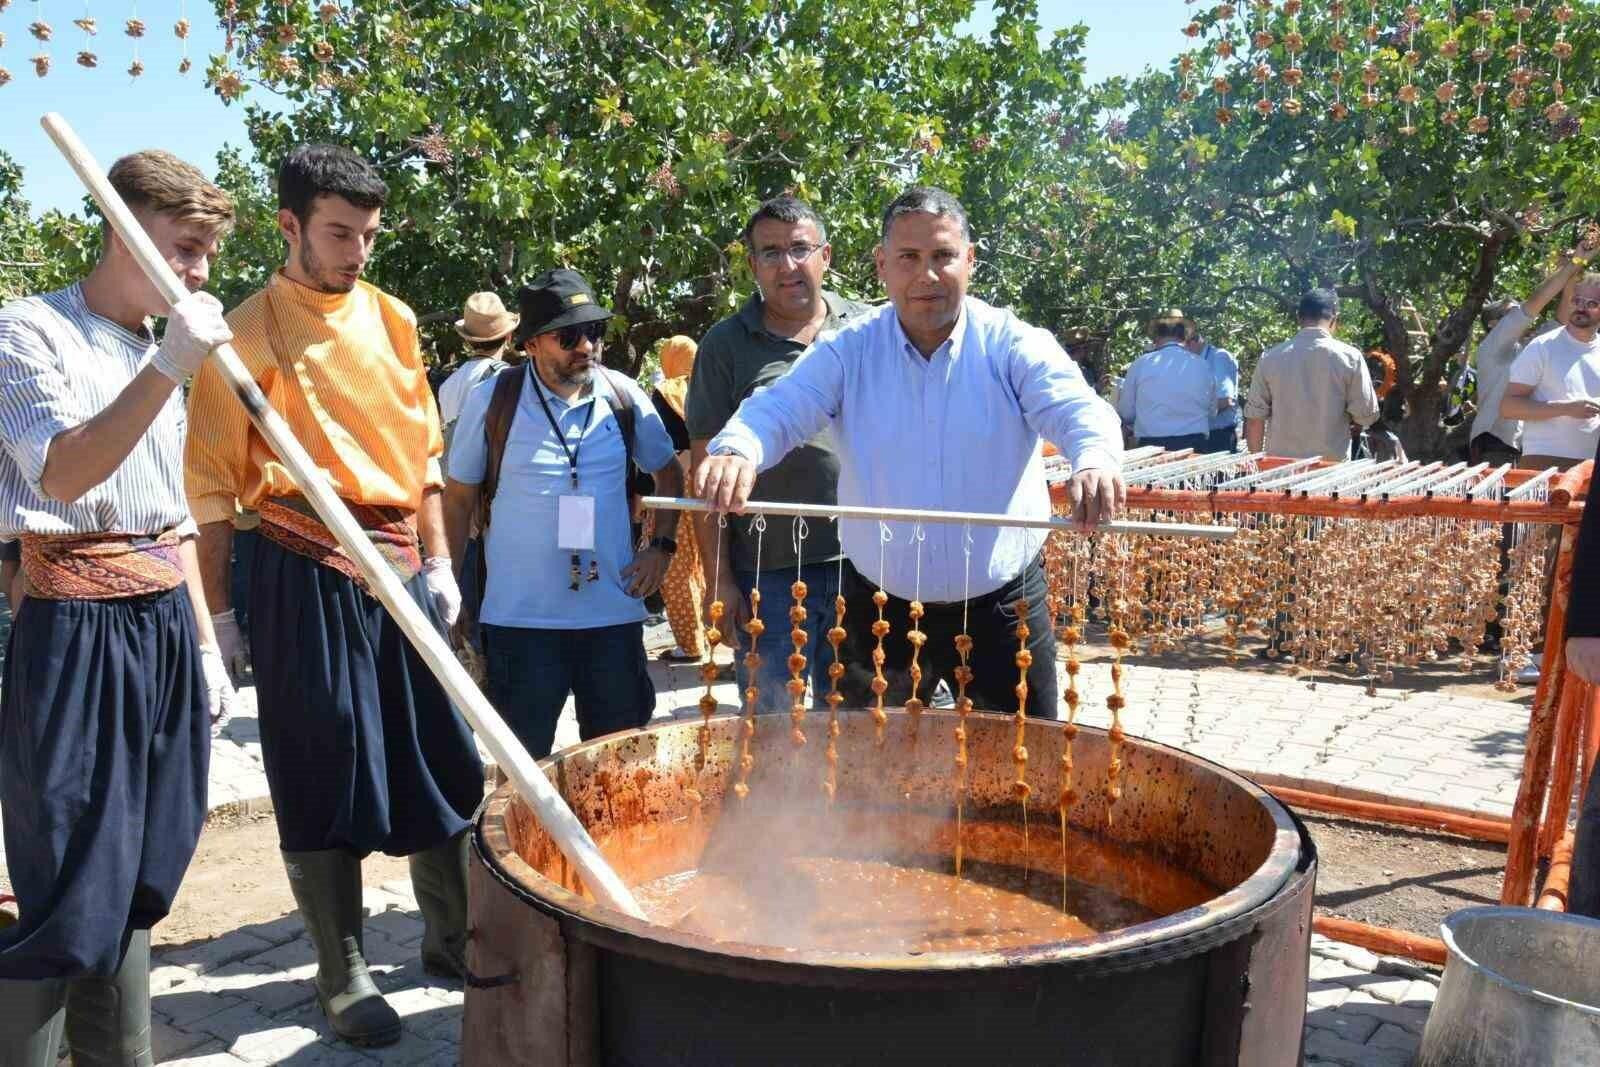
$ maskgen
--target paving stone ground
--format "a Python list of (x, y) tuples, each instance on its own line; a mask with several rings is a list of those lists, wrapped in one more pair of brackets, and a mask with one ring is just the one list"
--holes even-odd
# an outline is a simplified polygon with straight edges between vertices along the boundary
[[(1442, 694), (1381, 689), (1369, 697), (1360, 686), (1321, 681), (1313, 688), (1300, 680), (1248, 670), (1192, 670), (1133, 665), (1126, 674), (1128, 732), (1182, 747), (1252, 775), (1294, 786), (1327, 788), (1356, 797), (1385, 796), (1455, 810), (1508, 815), (1516, 792), (1527, 713), (1521, 705)], [(241, 928), (201, 945), (158, 951), (152, 980), (157, 1062), (194, 1065), (455, 1064), (462, 1003), (461, 988), (424, 976), (416, 956), (422, 925), (407, 882), (368, 890), (367, 953), (381, 985), (406, 1021), (406, 1038), (390, 1049), (359, 1051), (333, 1042), (312, 990), (313, 953), (297, 915)], [(1307, 993), (1306, 1063), (1363, 1067), (1409, 1064), (1435, 992), (1426, 971), (1318, 937)], [(211, 807), (260, 808), (267, 798), (252, 691), (244, 690), (243, 709), (212, 748)], [(652, 662), (659, 693), (656, 717), (695, 715), (700, 688), (696, 667)], [(1105, 670), (1090, 664), (1081, 678), (1086, 723), (1104, 724)], [(576, 725), (569, 712), (557, 732), (558, 747), (577, 741)], [(714, 691), (730, 708), (737, 702), (733, 685), (725, 681)], [(652, 646), (662, 647), (663, 632), (651, 631)], [(0, 887), (4, 886), (4, 856), (0, 852)]]

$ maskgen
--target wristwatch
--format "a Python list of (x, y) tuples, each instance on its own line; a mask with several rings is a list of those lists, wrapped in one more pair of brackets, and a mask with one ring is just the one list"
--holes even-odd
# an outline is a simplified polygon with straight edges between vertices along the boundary
[(651, 539), (649, 547), (658, 549), (670, 556), (676, 554), (678, 547), (677, 543), (674, 539), (662, 536), (656, 536)]

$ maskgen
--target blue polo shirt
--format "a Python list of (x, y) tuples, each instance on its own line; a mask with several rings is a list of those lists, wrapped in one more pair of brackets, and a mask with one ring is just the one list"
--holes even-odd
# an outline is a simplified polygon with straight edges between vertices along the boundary
[[(643, 621), (646, 613), (642, 601), (626, 593), (620, 571), (634, 559), (624, 482), (625, 446), (613, 411), (617, 403), (610, 378), (596, 373), (592, 384), (569, 403), (545, 388), (530, 364), (508, 437), (485, 545), (488, 579), (480, 619), (486, 624), (510, 627), (584, 629)], [(578, 492), (595, 497), (596, 551), (582, 553), (579, 590), (570, 590), (570, 552), (557, 547), (557, 497), (573, 491), (567, 457), (538, 401), (541, 394), (578, 462)], [(453, 436), (448, 465), (449, 477), (465, 484), (482, 484), (488, 460), (484, 422), (495, 384), (492, 377), (476, 386), (467, 398)], [(634, 461), (645, 471), (655, 471), (676, 460), (670, 437), (649, 399), (631, 380), (625, 385), (635, 412)], [(598, 561), (599, 580), (587, 581), (591, 558)]]

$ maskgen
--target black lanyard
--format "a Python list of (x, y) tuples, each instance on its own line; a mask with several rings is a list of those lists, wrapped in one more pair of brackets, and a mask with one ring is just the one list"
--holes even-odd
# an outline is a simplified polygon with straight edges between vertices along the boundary
[(544, 396), (543, 383), (535, 382), (536, 394), (556, 439), (567, 459), (569, 465), (572, 487), (577, 488), (579, 479), (578, 468), (579, 452), (584, 437), (592, 421), (597, 398), (592, 394), (589, 409), (577, 443), (569, 449), (563, 433)]

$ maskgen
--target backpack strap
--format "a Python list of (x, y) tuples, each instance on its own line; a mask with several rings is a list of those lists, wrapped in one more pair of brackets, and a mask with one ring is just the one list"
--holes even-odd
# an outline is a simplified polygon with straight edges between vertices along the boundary
[(496, 492), (508, 440), (528, 369), (525, 364), (515, 364), (502, 369), (496, 375), (492, 394), (485, 416), (484, 428), (487, 450), (485, 473), (480, 496), (478, 523), (480, 530), (488, 527), (493, 497)]
[(613, 415), (617, 422), (622, 435), (625, 449), (625, 476), (631, 480), (633, 469), (633, 461), (637, 412), (630, 391), (626, 388), (627, 378), (619, 372), (602, 366), (601, 370), (617, 402), (613, 410)]

